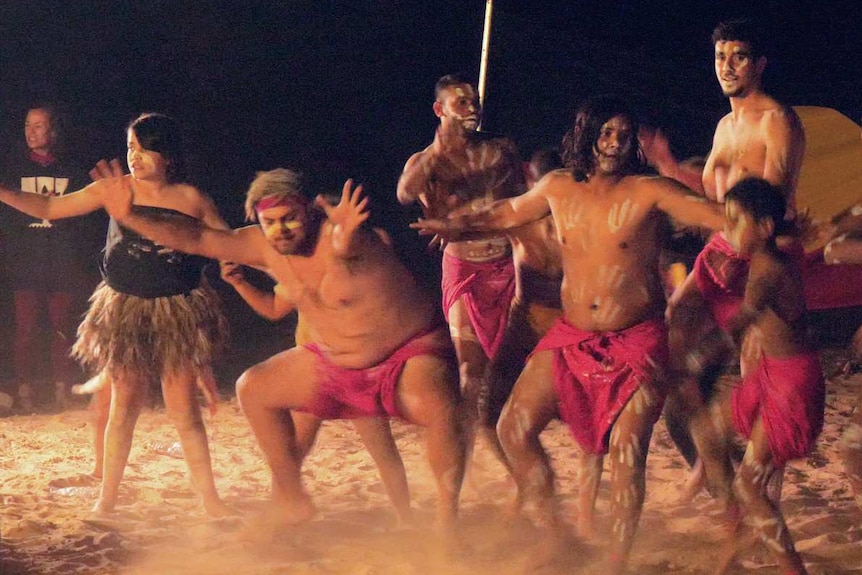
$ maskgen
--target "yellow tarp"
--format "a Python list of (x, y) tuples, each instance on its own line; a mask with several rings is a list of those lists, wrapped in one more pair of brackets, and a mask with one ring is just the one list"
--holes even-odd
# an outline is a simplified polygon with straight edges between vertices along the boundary
[[(856, 203), (862, 201), (862, 140), (860, 136), (860, 126), (842, 114), (830, 108), (807, 106), (795, 106), (794, 110), (800, 115), (806, 134), (806, 149), (797, 190), (797, 207), (800, 212), (807, 208), (814, 219), (826, 220)], [(809, 250), (820, 246), (808, 245)]]

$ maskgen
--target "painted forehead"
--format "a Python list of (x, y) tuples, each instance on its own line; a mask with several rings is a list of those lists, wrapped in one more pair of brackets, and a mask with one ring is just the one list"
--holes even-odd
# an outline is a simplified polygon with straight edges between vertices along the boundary
[(715, 52), (727, 52), (747, 54), (751, 54), (751, 48), (748, 42), (735, 40), (718, 40), (715, 45)]
[(467, 84), (461, 84), (452, 86), (447, 89), (450, 93), (458, 97), (466, 97), (470, 98), (474, 97), (474, 91), (471, 85)]

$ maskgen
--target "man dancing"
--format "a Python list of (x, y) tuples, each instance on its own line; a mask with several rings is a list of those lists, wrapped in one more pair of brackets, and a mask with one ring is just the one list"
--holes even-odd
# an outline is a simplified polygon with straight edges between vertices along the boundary
[(369, 215), (359, 187), (349, 179), (344, 185), (340, 203), (334, 206), (319, 196), (314, 203), (303, 195), (297, 174), (284, 168), (259, 173), (247, 191), (246, 214), (260, 224), (232, 231), (215, 229), (202, 223), (172, 221), (149, 214), (133, 206), (133, 194), (127, 178), (113, 178), (108, 210), (116, 220), (139, 233), (173, 249), (265, 269), (283, 288), (280, 295), (294, 306), (306, 323), (310, 343), (287, 350), (247, 370), (237, 382), (237, 396), (273, 474), (273, 506), (279, 523), (296, 523), (313, 517), (314, 507), (302, 484), (294, 423), (289, 410), (307, 411), (322, 419), (380, 416), (399, 417), (427, 428), (427, 452), (437, 482), (440, 501), (437, 517), (444, 528), (455, 520), (464, 467), (464, 444), (461, 432), (462, 413), (452, 346), (444, 328), (437, 322), (432, 303), (425, 297), (383, 236), (364, 225)]
[(423, 233), (455, 237), (464, 229), (508, 230), (552, 215), (561, 247), (563, 272), (561, 299), (564, 313), (537, 346), (516, 384), (498, 425), (499, 436), (525, 502), (536, 502), (540, 521), (551, 528), (552, 553), (562, 551), (566, 538), (555, 504), (552, 469), (539, 440), (540, 433), (555, 416), (565, 420), (582, 450), (591, 454), (610, 453), (613, 534), (606, 573), (623, 573), (645, 496), (645, 463), (653, 426), (661, 412), (665, 391), (663, 372), (668, 359), (667, 338), (663, 317), (665, 302), (658, 264), (659, 230), (665, 213), (685, 223), (717, 230), (725, 223), (720, 207), (692, 195), (675, 180), (641, 175), (637, 138), (637, 124), (627, 106), (613, 99), (599, 99), (582, 105), (565, 154), (573, 169), (553, 171), (523, 196), (491, 203), (486, 209), (412, 224)]
[[(398, 183), (397, 196), (402, 205), (419, 201), (426, 217), (442, 217), (455, 206), (467, 203), (479, 207), (497, 199), (515, 196), (524, 191), (523, 169), (514, 146), (508, 139), (488, 136), (476, 130), (482, 117), (477, 91), (470, 82), (456, 75), (448, 75), (439, 79), (435, 87), (434, 113), (441, 120), (434, 139), (428, 147), (409, 158)], [(480, 239), (450, 242), (445, 248), (442, 265), (443, 308), (458, 358), (461, 388), (472, 423), (478, 421), (492, 449), (504, 460), (487, 407), (488, 382), (487, 368), (499, 349), (507, 323), (509, 308), (516, 287), (509, 240), (503, 234), (485, 236)]]

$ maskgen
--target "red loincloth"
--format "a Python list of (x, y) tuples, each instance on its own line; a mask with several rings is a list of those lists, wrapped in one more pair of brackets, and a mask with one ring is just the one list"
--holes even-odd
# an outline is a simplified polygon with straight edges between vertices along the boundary
[[(694, 265), (695, 280), (706, 301), (712, 315), (719, 327), (726, 331), (727, 322), (738, 312), (741, 306), (748, 274), (748, 261), (740, 256), (721, 234), (714, 234), (697, 258)], [(801, 256), (800, 266), (803, 275), (805, 304), (808, 310), (832, 309), (862, 305), (862, 265), (842, 264), (826, 264), (823, 258), (823, 250), (819, 249)], [(801, 255), (801, 247), (796, 243), (785, 249), (790, 253)]]
[(825, 385), (817, 353), (812, 352), (788, 358), (762, 358), (758, 367), (747, 376), (732, 392), (732, 413), (734, 428), (747, 438), (757, 417), (762, 417), (774, 463), (781, 468), (786, 462), (803, 456), (811, 451), (823, 425), (825, 400)]
[(739, 313), (743, 302), (745, 287), (748, 278), (749, 262), (747, 258), (742, 258), (724, 237), (722, 233), (715, 233), (696, 258), (693, 269), (695, 282), (705, 301), (706, 305), (719, 328), (726, 332), (731, 319)]
[(444, 253), (442, 263), (443, 312), (448, 322), (448, 312), (459, 298), (463, 298), (467, 308), (468, 316), (486, 356), (490, 359), (494, 358), (498, 350), (506, 328), (511, 301), (515, 292), (515, 278), (514, 265), (511, 257), (493, 261), (479, 263), (466, 261)]
[(436, 327), (412, 337), (387, 358), (375, 366), (365, 369), (346, 369), (332, 363), (324, 351), (316, 344), (308, 344), (303, 347), (316, 355), (318, 359), (316, 369), (320, 381), (317, 392), (309, 405), (299, 410), (309, 412), (321, 419), (349, 419), (381, 416), (402, 417), (397, 408), (395, 389), (406, 362), (413, 357), (427, 355), (441, 358), (454, 362), (454, 351), (448, 337), (438, 337), (445, 328)]
[(602, 454), (608, 452), (609, 432), (619, 414), (639, 387), (647, 386), (662, 404), (666, 393), (663, 377), (668, 360), (667, 329), (662, 318), (656, 318), (617, 332), (592, 332), (580, 330), (561, 318), (551, 328), (532, 353), (553, 349), (553, 376), (560, 417), (567, 425), (581, 448), (590, 453)]

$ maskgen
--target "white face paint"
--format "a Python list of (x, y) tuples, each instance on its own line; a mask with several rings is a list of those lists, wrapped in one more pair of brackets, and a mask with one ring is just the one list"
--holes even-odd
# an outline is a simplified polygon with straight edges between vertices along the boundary
[(862, 215), (862, 204), (857, 204), (852, 207), (850, 211), (850, 214), (855, 217)]

